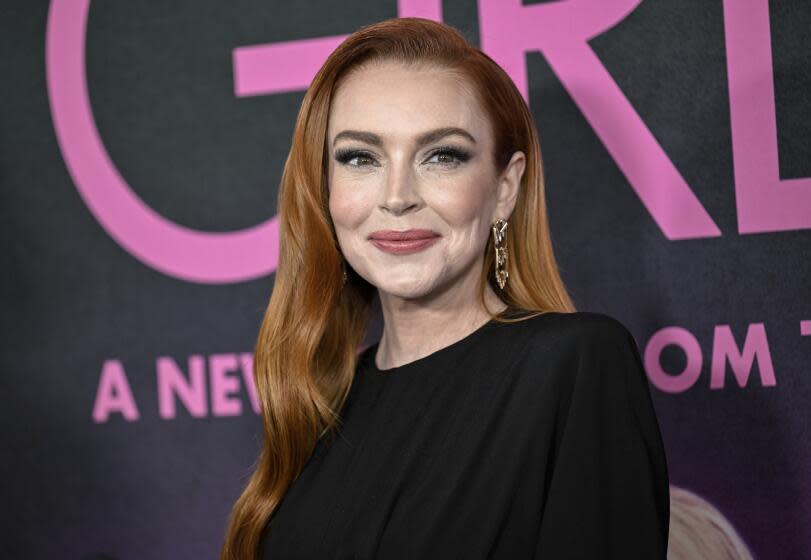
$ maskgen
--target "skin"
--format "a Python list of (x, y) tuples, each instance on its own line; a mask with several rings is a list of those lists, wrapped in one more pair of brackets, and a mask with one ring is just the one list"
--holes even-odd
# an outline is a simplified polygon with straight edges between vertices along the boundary
[[(385, 326), (375, 360), (381, 370), (412, 362), (464, 338), (489, 320), (489, 315), (478, 301), (477, 290), (486, 244), (492, 242), (491, 224), (498, 218), (508, 220), (513, 211), (525, 165), (525, 155), (518, 150), (501, 173), (497, 173), (493, 159), (494, 141), (488, 117), (472, 92), (472, 85), (458, 75), (436, 66), (409, 67), (396, 62), (377, 62), (358, 67), (345, 77), (332, 98), (327, 135), (329, 159), (329, 208), (341, 250), (349, 266), (378, 289)], [(374, 231), (388, 229), (401, 231), (414, 228), (431, 229), (442, 235), (434, 245), (413, 254), (395, 255), (380, 250), (366, 238)], [(459, 127), (470, 133), (476, 142), (456, 133), (417, 147), (416, 140), (423, 132), (444, 127)], [(335, 138), (344, 130), (371, 132), (381, 137), (381, 146), (354, 138)], [(487, 307), (496, 313), (507, 307), (488, 284), (486, 291)], [(446, 153), (436, 154), (438, 148), (451, 146), (470, 154), (466, 162)], [(346, 151), (365, 152), (354, 156)]]

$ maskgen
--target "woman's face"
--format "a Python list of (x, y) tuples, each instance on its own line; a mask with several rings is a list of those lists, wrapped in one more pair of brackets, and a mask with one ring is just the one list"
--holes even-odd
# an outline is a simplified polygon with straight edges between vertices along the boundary
[[(461, 283), (476, 287), (486, 245), (491, 239), (491, 225), (497, 218), (508, 219), (512, 213), (524, 167), (523, 153), (516, 152), (507, 168), (497, 176), (493, 160), (494, 140), (487, 116), (467, 85), (459, 76), (435, 67), (407, 67), (398, 63), (386, 62), (361, 67), (347, 75), (333, 96), (327, 134), (329, 161), (329, 208), (341, 249), (349, 265), (361, 276), (380, 290), (382, 298), (388, 295), (406, 299), (429, 298)], [(409, 230), (424, 230), (416, 235), (431, 235), (432, 241), (389, 242), (372, 239), (379, 232), (403, 232)]]

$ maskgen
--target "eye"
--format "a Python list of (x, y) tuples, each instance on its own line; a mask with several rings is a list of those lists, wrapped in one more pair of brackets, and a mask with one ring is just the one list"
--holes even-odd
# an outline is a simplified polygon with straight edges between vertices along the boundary
[[(335, 155), (335, 160), (342, 164), (351, 166), (352, 167), (367, 167), (374, 164), (375, 160), (373, 156), (369, 152), (349, 149), (345, 149), (343, 150), (336, 150)], [(349, 163), (357, 158), (358, 163)]]
[[(445, 167), (454, 167), (468, 161), (471, 157), (469, 153), (463, 150), (451, 147), (443, 147), (437, 149), (431, 154), (427, 163), (435, 163)], [(438, 158), (437, 161), (430, 161), (435, 158)]]

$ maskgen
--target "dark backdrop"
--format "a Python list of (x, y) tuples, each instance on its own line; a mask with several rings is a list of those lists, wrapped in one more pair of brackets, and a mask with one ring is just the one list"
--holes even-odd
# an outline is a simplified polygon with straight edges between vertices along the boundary
[[(518, 53), (526, 93), (539, 127), (554, 241), (562, 272), (579, 309), (606, 312), (622, 320), (654, 361), (646, 364), (665, 443), (672, 483), (705, 497), (732, 523), (758, 559), (811, 557), (811, 451), (808, 408), (811, 391), (811, 316), (811, 41), (811, 10), (805, 1), (747, 1), (745, 15), (736, 1), (688, 0), (630, 2), (618, 23), (594, 35), (587, 43), (643, 128), (632, 126), (628, 113), (613, 113), (608, 90), (591, 72), (562, 78), (568, 51)], [(94, 185), (96, 200), (113, 189), (79, 137), (67, 132), (75, 115), (69, 102), (59, 107), (60, 88), (83, 83), (80, 76), (69, 77), (67, 36), (81, 24), (87, 1), (5, 1), (0, 8), (0, 174), (2, 389), (2, 557), (7, 558), (216, 558), (229, 511), (251, 471), (262, 436), (248, 384), (250, 351), (273, 284), (276, 248), (236, 253), (244, 269), (213, 252), (210, 262), (173, 265), (192, 253), (180, 240), (133, 224), (129, 232), (152, 248), (147, 254), (105, 222), (84, 191)], [(234, 232), (266, 225), (265, 240), (273, 240), (276, 190), (304, 87), (239, 93), (234, 64), (240, 47), (344, 35), (368, 23), (399, 15), (395, 1), (92, 2), (87, 16), (85, 61), (88, 98), (98, 136), (121, 180), (174, 231)], [(758, 141), (778, 150), (779, 172), (766, 196), (778, 209), (757, 229), (744, 224), (736, 205), (752, 187), (747, 164), (763, 169)], [(443, 2), (442, 18), (488, 51), (485, 30), (535, 41), (531, 19), (520, 31), (503, 30), (508, 23), (487, 18), (489, 2)], [(770, 57), (748, 56), (754, 41), (737, 41), (740, 75), (729, 71), (730, 25), (735, 20), (755, 27), (767, 23)], [(702, 233), (667, 196), (679, 175), (706, 213)], [(752, 136), (732, 125), (730, 98), (739, 99), (743, 113), (766, 115)], [(639, 188), (667, 197), (659, 216), (683, 229), (668, 234), (638, 195)], [(650, 164), (638, 130), (646, 130), (673, 170)], [(430, 8), (430, 3), (401, 2), (399, 16)], [(521, 3), (502, 1), (494, 11), (507, 15)], [(772, 193), (791, 188), (796, 198), (772, 199)], [(731, 366), (736, 349), (744, 356), (738, 365), (739, 383)], [(773, 99), (750, 101), (773, 84)], [(725, 380), (722, 388), (711, 385), (712, 375)], [(770, 102), (776, 134), (768, 127)], [(634, 164), (649, 171), (634, 176)]]

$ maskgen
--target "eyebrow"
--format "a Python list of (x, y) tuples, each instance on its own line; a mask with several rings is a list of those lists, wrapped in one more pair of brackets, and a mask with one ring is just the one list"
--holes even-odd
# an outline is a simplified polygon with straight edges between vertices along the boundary
[[(434, 142), (449, 135), (459, 135), (468, 139), (475, 144), (476, 140), (469, 132), (462, 128), (454, 127), (443, 127), (428, 131), (418, 136), (416, 143), (418, 148)], [(351, 130), (344, 130), (336, 135), (333, 141), (333, 146), (340, 139), (344, 138), (358, 140), (378, 147), (383, 145), (383, 140), (379, 135), (370, 132)]]

